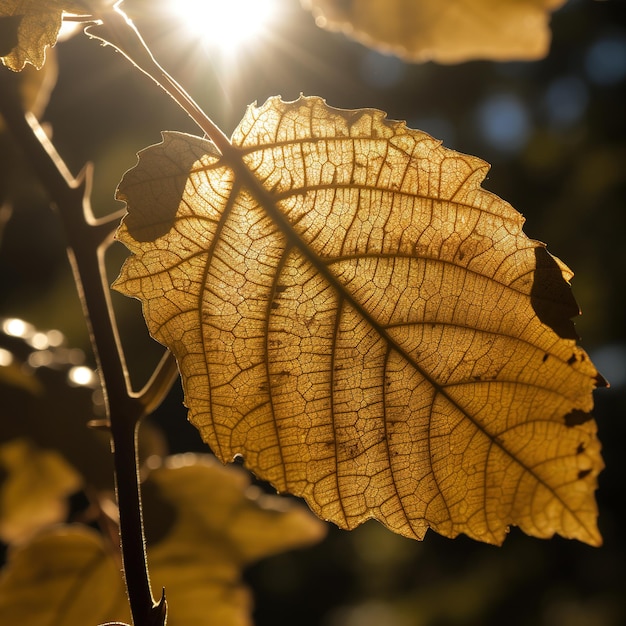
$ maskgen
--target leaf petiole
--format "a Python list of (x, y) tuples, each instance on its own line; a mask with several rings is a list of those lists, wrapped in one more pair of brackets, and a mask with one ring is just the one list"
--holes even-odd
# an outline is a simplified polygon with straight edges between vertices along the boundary
[(112, 46), (167, 93), (194, 121), (215, 144), (222, 154), (233, 149), (229, 139), (222, 131), (205, 113), (185, 90), (155, 59), (136, 27), (123, 11), (119, 1), (112, 9), (102, 15), (96, 24), (91, 25), (84, 31), (90, 36)]

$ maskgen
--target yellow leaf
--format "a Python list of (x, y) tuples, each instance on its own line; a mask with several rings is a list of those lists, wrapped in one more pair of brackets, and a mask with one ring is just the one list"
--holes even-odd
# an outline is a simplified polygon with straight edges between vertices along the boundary
[[(222, 626), (249, 626), (252, 606), (249, 590), (241, 583), (241, 569), (254, 561), (283, 551), (316, 543), (325, 536), (325, 526), (305, 508), (272, 496), (258, 495), (250, 485), (248, 475), (238, 468), (223, 468), (213, 457), (186, 454), (168, 459), (168, 466), (152, 472), (151, 476), (163, 499), (175, 512), (174, 523), (164, 539), (148, 547), (151, 578), (156, 590), (165, 585), (169, 609), (168, 626), (209, 626), (216, 623)], [(158, 516), (158, 512), (147, 510), (147, 524)]]
[(576, 342), (571, 317), (579, 312), (569, 289), (570, 271), (522, 232), (523, 219), (510, 205), (480, 187), (489, 166), (479, 159), (444, 149), (436, 140), (372, 110), (343, 111), (327, 107), (320, 98), (302, 98), (290, 104), (273, 98), (260, 108), (251, 106), (233, 136), (234, 149), (222, 158), (206, 139), (165, 132), (163, 142), (142, 152), (138, 166), (126, 174), (118, 192), (130, 209), (118, 236), (133, 252), (115, 285), (118, 290), (141, 299), (149, 329), (178, 359), (191, 421), (222, 462), (242, 453), (249, 469), (281, 490), (302, 496), (319, 516), (351, 529), (373, 516), (398, 533), (421, 539), (429, 526), (450, 538), (460, 533), (491, 543), (501, 543), (511, 523), (540, 538), (560, 534), (598, 546), (594, 492), (602, 463), (592, 410), (592, 389), (605, 383)]
[(107, 552), (98, 534), (86, 527), (59, 527), (45, 532), (23, 547), (10, 551), (7, 565), (0, 577), (0, 623), (24, 626), (70, 626), (98, 624), (110, 620), (114, 616), (125, 616), (127, 622), (129, 613), (119, 566)]
[(67, 514), (67, 497), (80, 488), (82, 481), (79, 475), (58, 452), (51, 450), (42, 450), (26, 439), (16, 439), (0, 445), (0, 470), (4, 470), (6, 477), (0, 484), (0, 537), (5, 543), (22, 542), (44, 527), (64, 520)]
[(55, 45), (61, 25), (63, 12), (79, 12), (84, 11), (84, 6), (80, 1), (64, 0), (0, 0), (0, 32), (2, 39), (0, 46), (0, 59), (4, 65), (15, 71), (21, 71), (28, 62), (39, 69), (44, 65), (46, 49)]
[[(55, 51), (50, 49), (47, 54), (46, 62), (42, 69), (38, 70), (31, 65), (27, 65), (19, 74), (14, 75), (14, 84), (10, 83), (7, 76), (3, 81), (3, 88), (15, 87), (19, 92), (24, 110), (29, 111), (39, 118), (47, 106), (51, 92), (56, 82), (58, 69), (55, 55), (50, 53)], [(0, 115), (0, 134), (5, 132), (4, 118)]]
[(547, 54), (550, 37), (548, 24), (549, 13), (564, 4), (565, 0), (425, 0), (359, 0), (347, 3), (340, 0), (303, 0), (303, 4), (312, 10), (318, 25), (331, 30), (340, 30), (364, 44), (384, 52), (391, 53), (410, 61), (437, 61), (443, 63), (455, 63), (476, 59), (488, 59), (500, 61), (540, 59)]

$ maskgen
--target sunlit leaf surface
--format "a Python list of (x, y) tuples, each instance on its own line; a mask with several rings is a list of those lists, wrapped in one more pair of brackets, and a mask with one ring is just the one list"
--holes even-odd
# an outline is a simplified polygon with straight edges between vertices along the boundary
[(84, 4), (77, 0), (0, 0), (0, 61), (12, 70), (20, 71), (28, 62), (39, 69), (43, 66), (46, 54), (46, 49), (55, 45), (61, 25), (63, 12), (85, 12)]
[(312, 10), (318, 25), (333, 30), (340, 30), (363, 43), (384, 52), (392, 53), (411, 61), (437, 61), (443, 63), (456, 63), (473, 59), (512, 60), (530, 60), (545, 57), (550, 41), (549, 20), (550, 12), (564, 4), (565, 0), (434, 0), (359, 0), (347, 3), (341, 0), (303, 0), (303, 4)]
[(232, 138), (237, 150), (222, 159), (208, 140), (166, 132), (163, 143), (145, 150), (121, 183), (119, 196), (128, 201), (129, 213), (118, 236), (133, 251), (115, 287), (142, 300), (147, 323), (154, 337), (169, 347), (179, 360), (191, 421), (223, 462), (242, 453), (249, 468), (281, 490), (303, 496), (318, 515), (349, 529), (374, 516), (399, 533), (421, 539), (429, 526), (450, 538), (460, 533), (488, 542), (501, 543), (511, 523), (536, 537), (564, 536), (599, 545), (594, 492), (602, 463), (592, 410), (592, 389), (605, 383), (576, 342), (572, 317), (579, 312), (567, 282), (572, 272), (521, 231), (523, 219), (510, 205), (480, 187), (489, 166), (479, 159), (444, 149), (436, 140), (372, 110), (344, 111), (328, 108), (320, 98), (303, 98), (291, 104), (273, 98), (261, 107), (251, 106)]

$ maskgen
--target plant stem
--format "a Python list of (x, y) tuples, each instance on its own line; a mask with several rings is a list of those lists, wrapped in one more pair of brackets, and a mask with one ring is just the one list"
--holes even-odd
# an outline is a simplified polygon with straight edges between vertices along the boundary
[(120, 8), (119, 3), (114, 8), (100, 16), (99, 22), (86, 28), (85, 32), (90, 36), (99, 39), (105, 43), (112, 46), (120, 52), (135, 66), (150, 78), (170, 96), (198, 125), (215, 144), (222, 153), (232, 150), (232, 145), (227, 137), (204, 112), (184, 89), (169, 74), (154, 58), (151, 52), (133, 23)]
[(120, 517), (120, 538), (126, 585), (135, 626), (156, 626), (165, 623), (165, 598), (155, 605), (151, 591), (147, 566), (137, 462), (137, 431), (140, 420), (161, 401), (175, 377), (172, 356), (163, 359), (150, 383), (138, 395), (132, 392), (110, 299), (104, 266), (104, 254), (112, 239), (121, 211), (100, 220), (94, 220), (88, 197), (93, 169), (87, 166), (77, 178), (73, 177), (33, 115), (23, 113), (16, 86), (16, 76), (0, 67), (0, 111), (8, 128), (25, 154), (30, 165), (43, 184), (58, 211), (68, 238), (68, 251), (102, 381), (113, 444), (117, 494)]
[(141, 507), (137, 457), (137, 440), (138, 420), (133, 425), (133, 416), (119, 416), (123, 419), (115, 419), (112, 411), (111, 428), (113, 441), (117, 499), (119, 512), (122, 555), (126, 583), (134, 626), (146, 626), (160, 623), (154, 619), (155, 605), (150, 585), (145, 548), (145, 540)]

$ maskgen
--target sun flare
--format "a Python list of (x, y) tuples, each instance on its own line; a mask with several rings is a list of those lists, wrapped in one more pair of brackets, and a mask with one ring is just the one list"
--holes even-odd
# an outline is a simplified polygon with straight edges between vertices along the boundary
[(205, 44), (224, 53), (232, 53), (244, 45), (258, 37), (274, 16), (276, 11), (276, 0), (170, 0), (170, 10), (177, 20), (182, 21), (185, 27), (193, 36), (198, 38)]

